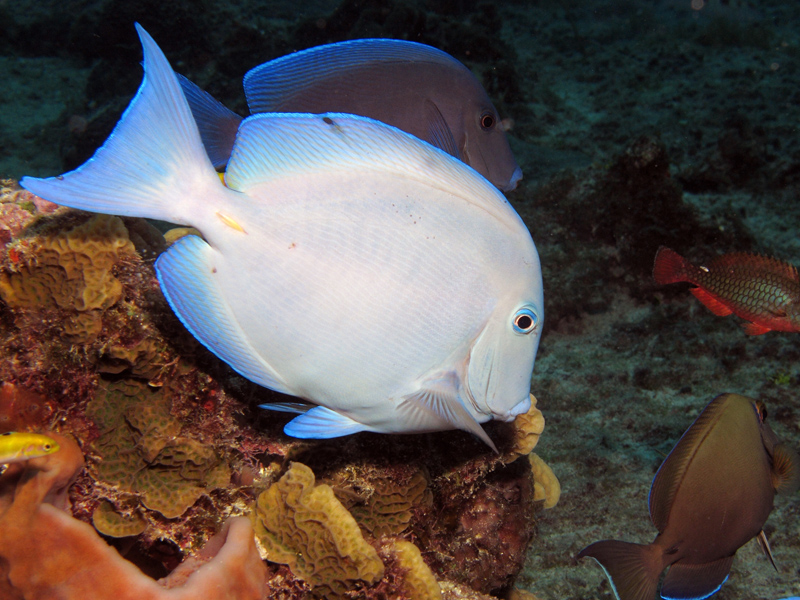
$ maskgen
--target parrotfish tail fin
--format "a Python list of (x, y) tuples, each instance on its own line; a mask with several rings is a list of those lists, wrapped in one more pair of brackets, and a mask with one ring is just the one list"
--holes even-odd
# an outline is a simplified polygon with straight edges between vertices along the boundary
[(177, 78), (182, 88), (201, 136), (202, 141), (209, 158), (216, 169), (223, 169), (229, 160), (237, 132), (243, 118), (230, 110), (205, 91), (185, 77), (176, 73)]
[(594, 543), (585, 548), (578, 554), (578, 558), (589, 557), (594, 558), (603, 569), (611, 585), (617, 600), (651, 600), (655, 598), (658, 580), (664, 566), (660, 550), (652, 545), (644, 545), (612, 540), (605, 540)]
[(159, 219), (171, 222), (191, 225), (198, 199), (208, 195), (212, 188), (222, 189), (222, 185), (204, 150), (196, 124), (180, 86), (165, 56), (148, 33), (136, 23), (144, 54), (144, 78), (138, 91), (110, 136), (92, 158), (77, 169), (61, 176), (44, 179), (25, 177), (20, 182), (23, 187), (35, 194), (56, 203), (88, 211)]
[(709, 563), (697, 564), (683, 564), (679, 562), (673, 564), (664, 579), (661, 590), (661, 596), (667, 600), (698, 600), (707, 598), (719, 590), (728, 578), (734, 556), (728, 556)]
[(659, 285), (664, 285), (682, 282), (693, 282), (697, 267), (694, 266), (676, 252), (667, 247), (663, 246), (658, 249), (654, 262), (653, 275), (655, 282)]
[(796, 452), (786, 444), (781, 442), (774, 447), (772, 454), (772, 468), (771, 473), (773, 485), (777, 493), (790, 495), (795, 493), (800, 487), (800, 458)]

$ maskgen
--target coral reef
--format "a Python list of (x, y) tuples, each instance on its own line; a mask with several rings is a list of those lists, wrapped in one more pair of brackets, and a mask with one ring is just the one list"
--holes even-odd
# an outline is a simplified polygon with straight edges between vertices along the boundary
[(551, 468), (535, 453), (532, 453), (528, 456), (534, 476), (534, 500), (539, 501), (543, 501), (543, 508), (548, 509), (553, 508), (558, 502), (561, 492), (561, 488), (560, 483)]
[(83, 466), (83, 456), (75, 441), (65, 436), (49, 433), (61, 446), (60, 452), (30, 461), (4, 474), (0, 484), (0, 597), (10, 599), (41, 600), (56, 597), (66, 600), (89, 598), (101, 600), (217, 599), (258, 600), (263, 597), (266, 568), (259, 557), (247, 518), (229, 520), (214, 539), (207, 544), (205, 551), (188, 560), (163, 581), (157, 583), (142, 573), (105, 543), (90, 526), (71, 517), (68, 512), (67, 490)]
[(268, 560), (289, 565), (293, 573), (311, 586), (316, 597), (340, 597), (358, 582), (375, 583), (383, 577), (384, 567), (374, 548), (365, 541), (353, 517), (336, 498), (329, 485), (316, 485), (313, 471), (301, 463), (292, 463), (285, 475), (259, 496), (256, 509), (256, 533)]
[[(246, 529), (236, 517), (250, 515), (267, 562), (259, 561), (261, 585), (277, 597), (300, 600), (310, 596), (396, 600), (482, 598), (510, 591), (534, 534), (535, 514), (543, 503), (535, 501), (535, 476), (526, 457), (537, 443), (545, 423), (533, 397), (531, 411), (513, 423), (491, 423), (486, 426), (501, 452), (497, 456), (463, 432), (402, 436), (361, 434), (331, 441), (304, 441), (284, 437), (282, 417), (255, 408), (270, 393), (242, 379), (200, 346), (173, 316), (158, 288), (151, 261), (168, 243), (143, 220), (100, 217), (49, 206), (7, 181), (0, 216), (0, 277), (3, 283), (0, 308), (0, 430), (57, 430), (77, 437), (86, 455), (86, 469), (74, 465), (70, 509), (59, 516), (57, 534), (76, 537), (66, 548), (87, 547), (88, 557), (119, 577), (132, 577), (132, 588), (156, 598), (162, 587), (194, 581), (188, 574), (220, 549), (221, 558), (232, 538), (241, 558), (251, 551), (242, 547)], [(44, 572), (55, 590), (78, 593), (51, 571)], [(90, 566), (58, 554), (53, 559), (80, 573)], [(0, 478), (0, 490), (18, 484), (18, 471), (10, 470)], [(34, 584), (14, 577), (14, 595)], [(153, 578), (145, 585), (132, 565), (137, 565)], [(37, 593), (46, 594), (46, 581)]]

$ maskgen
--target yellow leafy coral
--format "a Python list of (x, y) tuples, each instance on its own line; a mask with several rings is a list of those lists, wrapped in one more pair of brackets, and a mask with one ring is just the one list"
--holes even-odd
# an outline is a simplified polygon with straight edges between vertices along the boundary
[[(135, 250), (121, 218), (105, 215), (96, 215), (84, 223), (67, 230), (46, 232), (19, 242), (20, 248), (12, 249), (19, 258), (14, 272), (0, 272), (0, 294), (9, 305), (16, 307), (63, 308), (82, 312), (108, 308), (119, 300), (122, 292), (122, 285), (112, 272), (114, 266), (124, 254), (134, 255)], [(27, 256), (36, 257), (28, 261)]]
[(554, 507), (557, 503), (560, 497), (561, 489), (560, 483), (553, 471), (536, 453), (530, 453), (529, 458), (534, 476), (534, 500), (539, 501), (544, 501), (543, 508), (548, 509)]
[(429, 566), (424, 562), (419, 548), (411, 542), (399, 539), (392, 542), (391, 550), (404, 572), (404, 589), (413, 600), (440, 600), (442, 595), (440, 586)]
[(87, 414), (102, 432), (94, 445), (102, 460), (90, 469), (96, 479), (116, 486), (122, 491), (139, 494), (144, 505), (168, 518), (178, 518), (201, 497), (214, 489), (226, 487), (230, 480), (230, 468), (213, 449), (196, 440), (180, 435), (183, 427), (179, 420), (170, 415), (169, 389), (154, 390), (142, 383), (131, 380), (111, 383), (99, 390), (96, 396), (87, 406)]
[(432, 500), (428, 478), (424, 471), (413, 467), (404, 470), (394, 469), (390, 472), (374, 471), (357, 480), (363, 485), (355, 486), (343, 477), (336, 477), (332, 482), (337, 495), (362, 528), (375, 538), (399, 534), (407, 529), (412, 519), (414, 510), (421, 507), (429, 506)]
[(507, 463), (511, 462), (520, 456), (528, 455), (535, 448), (544, 429), (545, 421), (541, 412), (537, 407), (537, 398), (531, 393), (531, 407), (527, 413), (518, 416), (514, 422), (514, 438), (513, 445), (509, 454), (503, 461)]
[(336, 498), (331, 487), (323, 484), (315, 486), (315, 477), (310, 468), (295, 461), (281, 479), (260, 495), (257, 501), (255, 521), (256, 534), (270, 561), (289, 565), (294, 574), (312, 586), (315, 596), (328, 598), (339, 597), (356, 586), (357, 582), (375, 583), (383, 577), (384, 566), (375, 549), (365, 541), (354, 518)]

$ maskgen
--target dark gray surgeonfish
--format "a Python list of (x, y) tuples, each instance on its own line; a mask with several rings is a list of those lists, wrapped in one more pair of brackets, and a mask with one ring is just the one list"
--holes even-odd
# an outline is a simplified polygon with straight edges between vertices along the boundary
[(666, 599), (697, 600), (708, 597), (718, 591), (726, 580), (736, 551), (756, 535), (761, 546), (772, 562), (769, 545), (762, 529), (772, 509), (775, 491), (792, 493), (800, 483), (800, 468), (796, 454), (779, 440), (766, 422), (767, 413), (764, 404), (736, 394), (722, 394), (711, 401), (685, 433), (658, 470), (649, 493), (649, 506), (651, 518), (659, 533), (653, 543), (644, 545), (612, 540), (599, 541), (583, 549), (577, 557), (592, 557), (603, 567), (619, 600), (653, 600), (661, 573), (669, 567), (661, 588), (661, 596)]
[[(348, 113), (368, 117), (392, 125), (437, 147), (468, 164), (501, 190), (513, 190), (523, 175), (508, 144), (504, 125), (482, 86), (468, 68), (447, 53), (424, 44), (390, 39), (362, 39), (315, 47), (272, 60), (249, 71), (243, 80), (250, 113)], [(227, 161), (241, 119), (185, 78), (180, 79), (210, 157), (215, 166), (222, 167)]]

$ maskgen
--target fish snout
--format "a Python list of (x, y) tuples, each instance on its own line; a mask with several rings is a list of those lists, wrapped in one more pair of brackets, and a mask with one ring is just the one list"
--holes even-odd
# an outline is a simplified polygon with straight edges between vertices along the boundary
[(501, 190), (507, 192), (512, 191), (516, 188), (519, 181), (523, 178), (523, 174), (520, 166), (517, 166), (514, 171), (509, 181)]
[(527, 413), (531, 407), (531, 400), (530, 395), (527, 395), (525, 399), (519, 402), (506, 412), (495, 416), (496, 419), (506, 422), (511, 422), (519, 415)]

